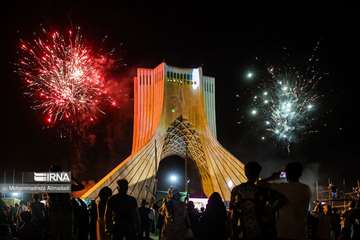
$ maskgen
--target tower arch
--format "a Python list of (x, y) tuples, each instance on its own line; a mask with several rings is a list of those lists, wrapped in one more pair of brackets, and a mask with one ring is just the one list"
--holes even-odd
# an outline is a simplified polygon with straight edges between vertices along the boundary
[(195, 171), (200, 175), (203, 192), (208, 196), (215, 191), (220, 193), (224, 200), (229, 201), (232, 187), (246, 180), (243, 163), (222, 147), (216, 138), (215, 97), (215, 81), (213, 77), (203, 76), (201, 68), (179, 68), (162, 63), (153, 69), (139, 68), (134, 79), (134, 127), (132, 152), (130, 156), (119, 164), (96, 184), (81, 196), (87, 198), (95, 199), (100, 189), (105, 186), (116, 189), (116, 179), (125, 178), (129, 181), (129, 193), (139, 199), (149, 199), (153, 197), (156, 186), (156, 176), (159, 163), (168, 156), (175, 155), (191, 159), (196, 165)]

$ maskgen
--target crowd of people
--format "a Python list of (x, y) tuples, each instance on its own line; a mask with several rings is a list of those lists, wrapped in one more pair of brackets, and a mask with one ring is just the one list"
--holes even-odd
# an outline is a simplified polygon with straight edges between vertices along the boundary
[(259, 179), (262, 168), (257, 162), (250, 162), (245, 165), (246, 182), (232, 188), (230, 203), (225, 203), (219, 193), (215, 192), (209, 196), (206, 208), (200, 210), (196, 209), (194, 203), (188, 199), (182, 200), (180, 193), (176, 188), (170, 188), (166, 197), (159, 202), (148, 203), (146, 199), (141, 199), (138, 207), (138, 200), (127, 194), (128, 188), (128, 183), (126, 179), (120, 179), (117, 183), (118, 187), (116, 195), (109, 187), (102, 188), (99, 192), (98, 199), (87, 204), (79, 198), (73, 197), (69, 194), (48, 194), (47, 205), (41, 202), (41, 195), (35, 193), (31, 202), (21, 202), (12, 206), (7, 206), (0, 198), (0, 239), (39, 240), (146, 240), (151, 239), (150, 235), (156, 235), (161, 240), (203, 240), (207, 239), (224, 240), (235, 240), (246, 239), (250, 240), (271, 239), (295, 240), (302, 239), (332, 239), (360, 239), (360, 210), (359, 201), (353, 201), (348, 209), (342, 213), (323, 202), (316, 202), (314, 209), (309, 211), (311, 195), (309, 187), (299, 181), (302, 174), (302, 165), (298, 163), (289, 163), (285, 169), (287, 182), (276, 182), (281, 173), (275, 173), (268, 178)]
[(44, 204), (40, 202), (40, 194), (33, 194), (33, 201), (29, 202), (21, 201), (18, 205), (17, 203), (12, 206), (7, 206), (1, 198), (0, 201), (0, 239), (12, 239), (9, 237), (13, 236), (16, 239), (26, 239), (30, 236), (39, 237), (36, 239), (41, 239), (42, 235), (41, 231), (44, 229), (46, 209)]

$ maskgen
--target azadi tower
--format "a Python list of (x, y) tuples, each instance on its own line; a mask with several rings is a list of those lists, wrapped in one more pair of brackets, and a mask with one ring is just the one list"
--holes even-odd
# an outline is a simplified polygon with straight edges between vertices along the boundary
[(217, 140), (215, 105), (215, 81), (213, 77), (203, 76), (201, 68), (178, 68), (161, 63), (155, 69), (137, 68), (137, 74), (134, 78), (134, 116), (132, 154), (112, 170), (95, 185), (82, 195), (82, 198), (95, 199), (101, 187), (108, 186), (115, 191), (117, 179), (126, 178), (129, 182), (129, 194), (139, 199), (151, 199), (156, 183), (156, 173), (160, 162), (166, 157), (175, 155), (192, 160), (201, 179), (202, 192), (207, 196), (216, 191), (220, 193), (225, 201), (229, 200), (232, 187), (246, 180), (244, 173), (244, 165), (225, 149), (221, 145)]

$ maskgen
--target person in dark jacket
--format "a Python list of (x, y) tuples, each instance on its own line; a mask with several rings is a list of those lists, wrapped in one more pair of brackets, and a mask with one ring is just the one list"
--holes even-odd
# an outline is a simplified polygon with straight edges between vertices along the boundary
[(90, 204), (88, 207), (90, 220), (89, 223), (89, 239), (92, 240), (98, 240), (96, 239), (96, 235), (97, 217), (98, 219), (97, 210), (97, 205), (95, 201), (96, 200), (91, 200)]
[(138, 210), (137, 202), (135, 198), (127, 194), (128, 188), (128, 182), (126, 179), (122, 179), (117, 182), (118, 186), (118, 194), (111, 196), (107, 203), (105, 214), (105, 223), (106, 231), (112, 235), (112, 240), (134, 240), (138, 238), (140, 230), (140, 218)]
[(149, 209), (151, 208), (146, 207), (147, 204), (146, 199), (143, 199), (140, 206), (139, 211), (141, 222), (141, 239), (145, 239), (147, 240), (151, 238), (149, 236), (150, 232), (150, 220), (149, 215), (151, 210)]
[(41, 232), (37, 226), (32, 222), (31, 221), (31, 213), (27, 211), (20, 213), (20, 216), (22, 223), (18, 231), (18, 239), (21, 240), (37, 240), (41, 239)]
[(227, 239), (226, 233), (226, 229), (227, 215), (226, 208), (219, 193), (215, 192), (210, 195), (207, 206), (201, 219), (201, 223), (202, 229), (201, 239), (212, 239), (223, 240)]

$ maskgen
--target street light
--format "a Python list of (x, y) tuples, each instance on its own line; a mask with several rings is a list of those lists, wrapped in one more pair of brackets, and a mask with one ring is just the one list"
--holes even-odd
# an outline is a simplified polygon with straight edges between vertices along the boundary
[(178, 176), (174, 174), (172, 174), (169, 176), (169, 180), (172, 184), (177, 183), (178, 179)]
[(248, 79), (252, 79), (254, 77), (254, 73), (250, 71), (249, 70), (246, 74), (246, 78)]
[(11, 196), (12, 194), (12, 197), (16, 197), (20, 196), (20, 193), (18, 192), (12, 192)]

